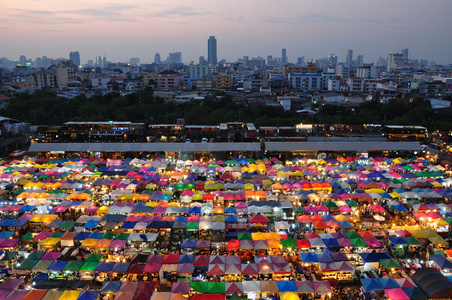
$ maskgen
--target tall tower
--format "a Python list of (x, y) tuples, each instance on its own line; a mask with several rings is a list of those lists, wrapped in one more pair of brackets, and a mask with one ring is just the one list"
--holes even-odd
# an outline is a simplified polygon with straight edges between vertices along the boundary
[(345, 61), (346, 65), (352, 65), (353, 63), (353, 51), (354, 50), (350, 49), (347, 51), (346, 62)]
[(330, 54), (328, 58), (328, 63), (329, 67), (336, 67), (337, 65), (338, 60), (338, 56), (334, 54)]
[(80, 55), (78, 51), (73, 51), (75, 52), (70, 52), (69, 57), (69, 58), (72, 62), (73, 63), (78, 67), (80, 66)]
[(288, 61), (286, 53), (286, 49), (284, 47), (282, 50), (281, 60), (281, 64), (283, 65), (287, 64)]
[(404, 56), (404, 59), (407, 60), (409, 59), (409, 49), (407, 48), (403, 49), (402, 48), (401, 52)]
[(217, 41), (215, 37), (216, 36), (210, 36), (208, 40), (208, 64), (215, 65), (217, 64)]
[(358, 67), (362, 65), (363, 63), (363, 55), (358, 55), (356, 60), (356, 64)]
[(156, 64), (160, 64), (161, 62), (161, 57), (159, 53), (156, 53), (154, 57), (154, 63)]

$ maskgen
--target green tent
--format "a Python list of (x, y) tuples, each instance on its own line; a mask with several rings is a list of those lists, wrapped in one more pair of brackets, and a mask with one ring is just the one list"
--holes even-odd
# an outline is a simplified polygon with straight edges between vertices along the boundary
[(199, 229), (199, 223), (197, 222), (188, 222), (186, 225), (186, 229)]
[(183, 182), (179, 182), (175, 187), (175, 189), (180, 190), (185, 189), (186, 187), (186, 186)]
[(84, 261), (71, 261), (64, 267), (63, 271), (79, 271), (82, 266), (84, 263)]
[(26, 233), (24, 236), (22, 236), (21, 240), (24, 241), (34, 241), (34, 240), (33, 236), (31, 232)]
[(116, 236), (114, 239), (117, 240), (128, 240), (128, 238), (130, 235), (130, 233), (125, 233), (123, 232), (117, 235)]
[(242, 298), (236, 293), (234, 293), (231, 297), (231, 298), (228, 299), (230, 300), (242, 300)]
[(225, 292), (225, 282), (206, 282), (208, 287), (207, 292), (207, 293), (212, 294), (224, 294)]
[(421, 244), (417, 239), (412, 236), (408, 236), (403, 238), (409, 245), (419, 245)]
[(361, 238), (351, 238), (350, 240), (353, 245), (353, 246), (358, 247), (367, 247), (367, 245), (363, 239)]
[(348, 200), (350, 201), (346, 201), (346, 204), (350, 207), (358, 207), (360, 206), (357, 202), (353, 200)]
[(86, 271), (84, 272), (90, 271), (90, 272), (94, 271), (97, 266), (100, 263), (98, 262), (91, 262), (85, 261), (85, 263), (80, 267), (80, 271)]
[(295, 240), (293, 239), (287, 238), (289, 239), (281, 239), (281, 243), (283, 247), (288, 248), (297, 248), (297, 244)]
[(44, 256), (45, 252), (41, 251), (35, 251), (31, 253), (27, 256), (26, 260), (27, 259), (34, 260), (39, 260)]
[(10, 261), (16, 257), (18, 253), (18, 251), (5, 251), (4, 255), (2, 259), (4, 261)]
[(54, 238), (61, 238), (64, 234), (65, 233), (60, 231), (56, 231), (52, 233), (49, 237)]
[(327, 201), (323, 203), (326, 207), (331, 208), (336, 208), (337, 206), (335, 202), (331, 201)]
[(103, 234), (101, 238), (102, 239), (114, 239), (117, 235), (117, 233), (109, 232), (107, 232)]
[(380, 259), (380, 263), (387, 269), (400, 269), (402, 268), (398, 262), (392, 258), (390, 259)]
[(295, 213), (303, 213), (307, 211), (302, 207), (294, 207), (293, 210)]
[(249, 233), (239, 233), (238, 235), (238, 239), (239, 241), (248, 240), (253, 240), (251, 234)]
[(234, 160), (229, 160), (225, 161), (225, 164), (228, 165), (239, 165), (240, 163), (238, 161)]
[(64, 229), (71, 229), (76, 223), (75, 221), (71, 221), (67, 220), (63, 222), (59, 227), (59, 228)]
[(85, 260), (85, 262), (100, 262), (102, 259), (104, 255), (105, 254), (90, 254)]
[(16, 269), (21, 270), (31, 270), (39, 261), (40, 260), (26, 259), (23, 262), (18, 265), (17, 265)]
[(206, 294), (208, 290), (206, 289), (208, 288), (207, 283), (209, 282), (190, 282), (190, 287), (194, 289), (196, 291), (203, 294)]
[(47, 272), (48, 268), (54, 263), (54, 261), (46, 260), (40, 260), (34, 267), (33, 265), (32, 271), (37, 272)]
[(346, 234), (347, 238), (351, 239), (354, 238), (356, 239), (357, 238), (361, 238), (361, 236), (356, 232), (345, 232), (345, 236)]

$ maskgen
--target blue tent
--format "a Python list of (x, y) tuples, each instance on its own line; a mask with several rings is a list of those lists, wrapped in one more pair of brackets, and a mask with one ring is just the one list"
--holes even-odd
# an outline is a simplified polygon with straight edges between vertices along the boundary
[(405, 239), (404, 239), (400, 237), (390, 237), (389, 239), (393, 245), (399, 245), (408, 244)]
[(432, 260), (442, 269), (451, 269), (452, 267), (452, 262), (451, 262), (448, 260), (442, 255), (430, 255), (430, 260)]
[(303, 262), (304, 263), (314, 263), (319, 262), (317, 255), (314, 253), (309, 252), (307, 253), (301, 253), (300, 255)]
[(48, 269), (48, 270), (53, 271), (61, 271), (65, 268), (68, 263), (68, 261), (55, 261)]
[(99, 293), (99, 291), (95, 290), (82, 290), (77, 299), (78, 300), (96, 300)]
[(1, 232), (0, 233), (0, 238), (5, 239), (7, 239), (11, 237), (14, 233), (15, 232), (7, 231), (3, 231)]
[(399, 211), (403, 211), (401, 212), (406, 211), (408, 210), (403, 206), (403, 205), (400, 204), (392, 206), (394, 210)]
[(408, 287), (406, 288), (402, 288), (402, 289), (407, 295), (411, 300), (421, 300), (428, 299), (428, 297), (417, 287)]
[(28, 220), (20, 219), (16, 220), (11, 226), (12, 227), (22, 227), (28, 223)]
[(88, 238), (90, 236), (91, 232), (79, 232), (74, 238), (73, 240), (77, 240), (79, 241), (84, 240)]
[(175, 222), (179, 222), (186, 223), (187, 221), (187, 217), (182, 216), (178, 216), (175, 218)]
[(36, 206), (28, 205), (23, 206), (20, 210), (22, 212), (32, 212), (35, 208), (36, 210)]
[(332, 262), (334, 261), (330, 254), (325, 252), (324, 253), (318, 254), (317, 253), (318, 261), (321, 262)]
[(93, 239), (101, 239), (104, 234), (105, 233), (99, 232), (92, 232), (89, 236), (88, 238)]
[(95, 271), (100, 272), (107, 272), (111, 270), (115, 263), (113, 262), (107, 262), (103, 261), (105, 262), (101, 262), (96, 266)]
[(342, 229), (350, 229), (354, 227), (347, 221), (341, 221), (337, 223), (341, 226)]
[(381, 278), (377, 278), (379, 284), (385, 289), (399, 288), (400, 287), (396, 280), (393, 278), (383, 277)]
[(99, 223), (99, 221), (95, 221), (91, 220), (87, 222), (84, 227), (86, 229), (93, 229), (97, 228), (97, 227)]
[(391, 259), (392, 257), (386, 252), (381, 252), (379, 253), (361, 253), (359, 254), (362, 258), (365, 263), (374, 262), (378, 262), (382, 259)]
[(121, 229), (133, 229), (135, 227), (136, 223), (137, 222), (133, 222), (127, 221), (123, 223), (121, 227)]
[(193, 207), (191, 207), (189, 211), (190, 214), (197, 214), (201, 213), (201, 207), (195, 206)]
[(296, 292), (297, 290), (297, 288), (294, 281), (277, 281), (279, 292)]
[(327, 239), (322, 239), (325, 244), (326, 247), (340, 247), (340, 246), (335, 238), (329, 238)]
[(105, 281), (101, 289), (101, 292), (117, 292), (119, 289), (121, 285), (121, 282), (119, 281), (107, 281), (106, 283)]
[(227, 216), (225, 216), (225, 223), (237, 223), (238, 221), (237, 216), (229, 215)]
[(228, 207), (224, 209), (224, 212), (225, 214), (229, 213), (236, 214), (237, 212), (235, 207)]
[(0, 227), (8, 227), (12, 225), (15, 221), (16, 220), (6, 219), (0, 222)]
[(367, 292), (374, 291), (379, 291), (384, 290), (384, 289), (378, 281), (377, 279), (373, 278), (365, 278), (361, 279), (361, 282), (365, 291)]
[(193, 248), (193, 250), (196, 246), (197, 240), (194, 240), (187, 239), (183, 240), (183, 241), (181, 245), (181, 248)]
[(180, 255), (179, 258), (178, 262), (179, 264), (182, 263), (194, 263), (194, 255)]
[(111, 270), (112, 272), (123, 273), (127, 272), (128, 269), (130, 264), (129, 262), (116, 262), (113, 266)]

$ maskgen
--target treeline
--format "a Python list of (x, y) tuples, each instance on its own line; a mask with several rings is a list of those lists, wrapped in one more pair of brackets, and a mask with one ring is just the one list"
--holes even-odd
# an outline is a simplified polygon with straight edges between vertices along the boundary
[(83, 95), (70, 99), (59, 97), (53, 92), (40, 90), (32, 94), (19, 94), (12, 98), (9, 104), (0, 112), (4, 116), (17, 119), (33, 124), (42, 125), (60, 125), (69, 121), (124, 121), (141, 122), (150, 121), (161, 124), (170, 123), (176, 123), (177, 118), (185, 118), (186, 124), (197, 125), (214, 125), (224, 122), (240, 121), (253, 123), (257, 126), (292, 126), (301, 122), (306, 123), (319, 123), (332, 124), (336, 123), (353, 124), (363, 124), (376, 123), (381, 124), (418, 125), (425, 126), (432, 130), (452, 130), (452, 121), (450, 109), (436, 110), (432, 109), (428, 101), (419, 100), (411, 102), (392, 100), (386, 103), (382, 103), (375, 101), (368, 101), (355, 108), (326, 105), (318, 105), (319, 114), (299, 116), (295, 111), (284, 111), (280, 106), (248, 106), (243, 103), (232, 101), (232, 97), (220, 92), (208, 97), (203, 101), (193, 101), (177, 104), (165, 101), (161, 98), (154, 96), (152, 90), (145, 90), (123, 96), (117, 93), (111, 93), (104, 96), (95, 96), (89, 99)]

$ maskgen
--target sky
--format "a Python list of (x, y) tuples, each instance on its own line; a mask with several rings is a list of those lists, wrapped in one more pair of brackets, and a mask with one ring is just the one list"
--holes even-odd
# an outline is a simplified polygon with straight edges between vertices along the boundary
[(182, 52), (183, 63), (198, 62), (199, 56), (207, 56), (207, 39), (212, 35), (217, 38), (218, 58), (234, 61), (243, 56), (281, 57), (281, 49), (286, 48), (289, 62), (296, 62), (297, 58), (303, 56), (308, 61), (334, 54), (338, 55), (340, 62), (345, 60), (347, 49), (354, 49), (354, 58), (361, 53), (364, 57), (364, 63), (375, 62), (380, 57), (408, 48), (412, 59), (434, 60), (438, 64), (452, 64), (452, 0), (316, 0), (192, 0), (188, 1), (172, 0), (136, 0), (118, 1), (96, 0), (0, 0), (0, 57), (6, 57), (11, 60), (18, 60), (21, 54), (33, 59), (43, 56), (54, 58), (69, 58), (69, 51), (79, 51), (82, 63), (99, 55), (106, 56), (109, 62), (128, 62), (130, 57), (140, 57), (142, 63), (152, 62), (156, 52), (160, 53), (163, 61), (172, 52)]

